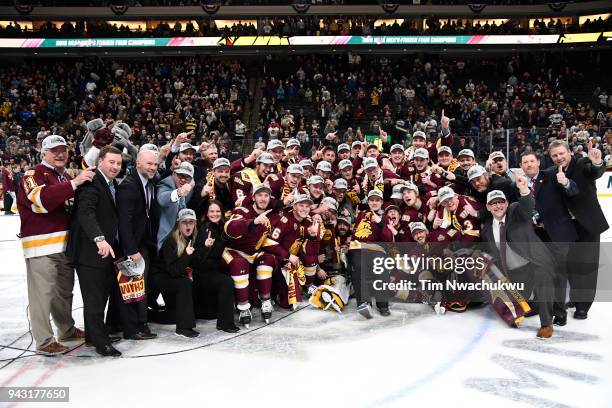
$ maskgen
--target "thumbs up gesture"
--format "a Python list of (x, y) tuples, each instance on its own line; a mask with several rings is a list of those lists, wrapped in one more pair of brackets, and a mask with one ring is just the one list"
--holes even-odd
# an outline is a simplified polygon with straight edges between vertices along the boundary
[(569, 181), (565, 174), (561, 165), (559, 165), (557, 175), (556, 175), (558, 183), (565, 187), (569, 184)]

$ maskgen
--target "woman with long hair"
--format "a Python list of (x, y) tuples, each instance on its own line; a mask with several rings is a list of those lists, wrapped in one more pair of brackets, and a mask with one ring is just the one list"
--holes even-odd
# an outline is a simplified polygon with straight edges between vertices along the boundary
[(198, 337), (200, 333), (195, 330), (195, 318), (193, 300), (193, 270), (196, 262), (195, 243), (198, 237), (198, 230), (196, 224), (196, 216), (194, 211), (190, 209), (183, 209), (179, 211), (176, 224), (163, 243), (155, 268), (152, 268), (152, 285), (161, 292), (167, 305), (173, 305), (175, 309), (176, 325), (176, 334), (182, 336), (191, 338)]
[(227, 272), (222, 257), (226, 244), (227, 238), (224, 233), (225, 216), (223, 207), (220, 201), (210, 200), (206, 214), (203, 217), (202, 222), (199, 227), (199, 232), (195, 245), (196, 250), (194, 255), (196, 260), (194, 271), (194, 297), (195, 313), (198, 318), (211, 319), (217, 319), (216, 329), (227, 332), (234, 333), (240, 330), (234, 323), (234, 282)]

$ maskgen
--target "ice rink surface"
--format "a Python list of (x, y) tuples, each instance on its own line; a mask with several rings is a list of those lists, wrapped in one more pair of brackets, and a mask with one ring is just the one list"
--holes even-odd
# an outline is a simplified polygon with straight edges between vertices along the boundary
[[(174, 326), (150, 325), (160, 339), (140, 342), (123, 340), (115, 345), (123, 354), (122, 359), (100, 358), (93, 350), (77, 343), (70, 344), (74, 350), (60, 357), (43, 357), (5, 347), (33, 349), (28, 331), (25, 263), (16, 234), (19, 224), (19, 217), (0, 217), (0, 288), (0, 386), (70, 386), (70, 404), (34, 403), (34, 407), (49, 406), (102, 407), (122, 406), (277, 407), (393, 407), (449, 405), (455, 407), (612, 407), (612, 324), (612, 303), (599, 302), (593, 305), (587, 321), (574, 320), (569, 314), (567, 327), (555, 328), (554, 338), (545, 342), (534, 337), (540, 322), (537, 317), (526, 319), (520, 329), (509, 328), (488, 308), (440, 316), (424, 305), (392, 305), (392, 316), (385, 318), (378, 315), (367, 321), (355, 313), (353, 301), (344, 315), (316, 310), (303, 304), (297, 312), (289, 313), (276, 309), (271, 324), (264, 325), (256, 310), (251, 328), (233, 335), (216, 331), (214, 321), (198, 321), (199, 339), (186, 339), (174, 335)], [(600, 199), (607, 217), (612, 219), (612, 197), (607, 174), (601, 180)], [(78, 326), (82, 327), (82, 303), (78, 283), (75, 283), (74, 316)], [(601, 240), (612, 241), (610, 229)], [(1, 401), (0, 406), (15, 406)], [(10, 361), (23, 353), (24, 358)], [(600, 270), (601, 275), (612, 271)]]

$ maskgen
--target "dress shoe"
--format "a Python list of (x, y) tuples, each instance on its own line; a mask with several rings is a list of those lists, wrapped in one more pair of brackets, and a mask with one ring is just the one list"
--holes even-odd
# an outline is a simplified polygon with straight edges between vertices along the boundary
[[(109, 340), (111, 344), (118, 342), (121, 340), (121, 337), (115, 336), (109, 336)], [(85, 343), (85, 347), (94, 347), (94, 344), (88, 341)]]
[(59, 342), (53, 341), (52, 342), (43, 347), (37, 349), (38, 352), (46, 354), (50, 356), (55, 355), (62, 354), (68, 351), (70, 349)]
[(388, 303), (384, 302), (377, 302), (376, 306), (381, 316), (385, 316), (385, 317), (390, 315), (390, 312)]
[(359, 314), (368, 319), (370, 319), (373, 317), (372, 314), (371, 306), (369, 302), (365, 302), (358, 305), (357, 310)]
[(575, 319), (583, 320), (587, 319), (588, 315), (588, 312), (584, 310), (581, 310), (577, 309), (574, 313), (574, 315), (573, 315)]
[(190, 338), (194, 338), (199, 337), (200, 333), (190, 328), (177, 328), (175, 332), (176, 335)]
[(131, 336), (124, 336), (125, 339), (132, 340), (140, 340), (138, 341), (144, 340), (148, 340), (153, 339), (157, 337), (157, 334), (153, 333), (149, 333), (139, 332)]
[(103, 346), (99, 347), (96, 347), (96, 352), (101, 355), (107, 357), (107, 356), (114, 357), (119, 357), (123, 354), (120, 352), (111, 345), (110, 344), (108, 345)]
[(566, 303), (567, 308), (575, 308), (575, 302), (571, 301)]
[(546, 339), (552, 337), (553, 331), (553, 325), (547, 325), (549, 326), (544, 326), (539, 329), (537, 333), (536, 337), (542, 339)]
[(85, 339), (85, 333), (84, 331), (80, 329), (75, 327), (73, 333), (69, 336), (61, 338), (60, 341), (81, 341)]
[(240, 328), (235, 325), (230, 326), (226, 327), (222, 327), (218, 325), (216, 326), (217, 330), (220, 330), (229, 333), (235, 333), (241, 330), (240, 329)]
[(567, 315), (563, 316), (554, 316), (553, 319), (553, 324), (557, 326), (565, 326), (567, 323)]
[(148, 325), (148, 324), (144, 323), (146, 324), (141, 325), (140, 332), (148, 334), (151, 334), (151, 331)]

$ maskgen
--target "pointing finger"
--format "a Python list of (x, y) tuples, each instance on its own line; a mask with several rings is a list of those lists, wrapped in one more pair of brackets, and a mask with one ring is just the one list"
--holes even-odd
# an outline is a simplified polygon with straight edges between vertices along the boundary
[(115, 256), (115, 255), (113, 250), (111, 246), (109, 249), (111, 255), (114, 260)]

